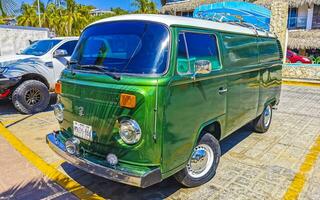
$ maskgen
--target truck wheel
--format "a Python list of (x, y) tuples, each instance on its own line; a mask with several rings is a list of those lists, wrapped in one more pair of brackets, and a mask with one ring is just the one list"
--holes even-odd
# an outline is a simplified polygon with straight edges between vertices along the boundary
[(203, 184), (207, 182), (213, 178), (216, 172), (217, 167), (221, 156), (221, 151), (219, 143), (214, 136), (209, 133), (205, 133), (199, 140), (197, 145), (194, 149), (186, 167), (174, 175), (177, 181), (183, 185), (187, 187), (195, 187)]
[(15, 108), (20, 112), (24, 114), (30, 114), (40, 112), (44, 110), (48, 107), (50, 99), (50, 95), (47, 86), (41, 82), (36, 80), (29, 80), (20, 84), (14, 91), (12, 95), (12, 101)]
[(259, 133), (263, 133), (267, 132), (270, 126), (272, 118), (272, 106), (270, 105), (268, 105), (264, 110), (262, 114), (252, 122), (253, 129), (254, 131)]

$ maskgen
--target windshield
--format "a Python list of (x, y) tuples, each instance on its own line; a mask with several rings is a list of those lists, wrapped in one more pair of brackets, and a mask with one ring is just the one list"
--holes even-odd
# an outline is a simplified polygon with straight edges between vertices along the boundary
[(81, 37), (71, 60), (77, 63), (81, 70), (89, 70), (89, 68), (81, 67), (82, 66), (97, 65), (110, 72), (118, 73), (141, 74), (161, 74), (165, 72), (168, 58), (169, 32), (165, 26), (155, 23), (139, 21), (122, 21), (120, 22), (102, 23), (91, 26), (84, 31)]
[(61, 41), (62, 40), (41, 40), (32, 44), (24, 50), (21, 53), (21, 54), (26, 55), (30, 55), (41, 56), (45, 54)]

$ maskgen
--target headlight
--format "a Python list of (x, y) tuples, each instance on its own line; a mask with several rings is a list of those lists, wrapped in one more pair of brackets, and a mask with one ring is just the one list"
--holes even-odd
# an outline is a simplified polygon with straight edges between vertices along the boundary
[(127, 144), (133, 144), (137, 143), (140, 140), (141, 136), (141, 130), (137, 122), (133, 120), (129, 119), (131, 120), (122, 120), (120, 123), (120, 129), (119, 133), (122, 140)]
[(54, 114), (56, 118), (59, 122), (62, 122), (64, 119), (64, 113), (63, 115), (64, 108), (62, 104), (59, 103), (52, 106), (52, 107), (54, 111)]
[(6, 67), (0, 67), (0, 74), (6, 73), (5, 72), (9, 69)]

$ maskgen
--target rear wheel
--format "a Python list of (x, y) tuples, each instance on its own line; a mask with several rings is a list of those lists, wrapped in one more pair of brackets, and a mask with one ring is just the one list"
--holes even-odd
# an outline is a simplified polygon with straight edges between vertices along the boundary
[(13, 104), (18, 111), (24, 114), (30, 114), (40, 112), (44, 110), (48, 107), (50, 99), (50, 97), (48, 89), (46, 85), (39, 81), (35, 80), (29, 80), (20, 84), (14, 91), (12, 95), (12, 100)]
[(259, 133), (263, 133), (267, 132), (270, 126), (272, 118), (272, 107), (271, 105), (267, 105), (262, 114), (256, 119), (252, 122), (253, 127), (254, 131)]
[(203, 184), (207, 182), (212, 179), (216, 172), (217, 167), (221, 156), (221, 152), (219, 143), (214, 136), (209, 133), (205, 133), (200, 139), (197, 145), (194, 149), (186, 167), (175, 175), (176, 180), (183, 185), (187, 187), (195, 187)]

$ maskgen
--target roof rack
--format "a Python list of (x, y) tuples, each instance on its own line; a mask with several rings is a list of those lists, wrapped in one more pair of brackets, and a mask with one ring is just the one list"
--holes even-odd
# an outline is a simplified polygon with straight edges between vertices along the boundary
[(248, 28), (252, 29), (255, 34), (258, 35), (260, 31), (265, 33), (268, 37), (270, 33), (270, 11), (264, 7), (249, 3), (245, 2), (223, 2), (221, 3), (217, 3), (208, 5), (204, 5), (199, 7), (195, 9), (194, 15), (193, 17), (195, 18), (207, 20), (235, 25), (237, 25)]

